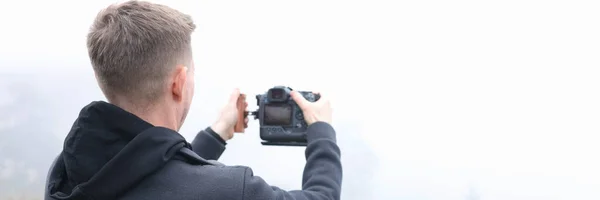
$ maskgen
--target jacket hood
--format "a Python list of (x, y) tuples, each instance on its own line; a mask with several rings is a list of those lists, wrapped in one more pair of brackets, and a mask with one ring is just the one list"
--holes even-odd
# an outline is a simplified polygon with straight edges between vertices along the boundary
[(136, 116), (112, 104), (100, 101), (95, 101), (84, 107), (79, 114), (64, 142), (63, 150), (56, 159), (48, 175), (46, 199), (115, 199), (148, 175), (161, 168), (182, 148), (191, 148), (189, 143), (177, 132), (167, 128), (156, 127)]

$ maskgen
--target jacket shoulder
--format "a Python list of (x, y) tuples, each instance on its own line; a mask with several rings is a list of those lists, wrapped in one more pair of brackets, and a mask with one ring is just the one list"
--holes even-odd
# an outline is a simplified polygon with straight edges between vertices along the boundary
[(244, 183), (244, 176), (248, 168), (243, 166), (192, 165), (182, 161), (174, 160), (169, 162), (160, 170), (146, 178), (142, 181), (125, 195), (124, 199), (196, 199), (200, 198), (205, 199), (241, 199), (243, 195)]

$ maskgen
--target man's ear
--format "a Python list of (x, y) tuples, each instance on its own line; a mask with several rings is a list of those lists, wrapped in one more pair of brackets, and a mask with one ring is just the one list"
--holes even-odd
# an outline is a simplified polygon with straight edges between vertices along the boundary
[(182, 65), (178, 65), (176, 68), (174, 77), (172, 82), (171, 89), (173, 95), (173, 99), (178, 102), (180, 102), (184, 100), (184, 90), (187, 78), (188, 67)]

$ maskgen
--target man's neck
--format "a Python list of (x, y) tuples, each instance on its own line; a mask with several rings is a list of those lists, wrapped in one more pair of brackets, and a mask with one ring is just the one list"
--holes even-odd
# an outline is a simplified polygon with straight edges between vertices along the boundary
[(171, 109), (166, 106), (159, 104), (155, 104), (147, 106), (140, 106), (127, 101), (111, 101), (110, 103), (119, 107), (133, 114), (154, 126), (163, 127), (178, 131), (177, 120), (175, 116), (175, 110)]

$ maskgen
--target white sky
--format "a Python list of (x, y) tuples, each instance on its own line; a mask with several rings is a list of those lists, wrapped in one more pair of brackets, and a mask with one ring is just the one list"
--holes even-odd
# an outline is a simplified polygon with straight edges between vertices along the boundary
[[(469, 191), (477, 192), (484, 200), (501, 199), (600, 199), (600, 136), (600, 11), (600, 1), (541, 1), (523, 0), (493, 1), (297, 1), (190, 1), (161, 1), (192, 15), (198, 27), (194, 37), (195, 62), (199, 69), (197, 77), (199, 85), (191, 117), (214, 116), (219, 107), (205, 101), (208, 96), (225, 100), (230, 88), (240, 87), (249, 94), (257, 94), (274, 85), (289, 85), (298, 89), (324, 91), (334, 99), (336, 126), (354, 126), (360, 139), (375, 151), (378, 162), (375, 186), (364, 186), (375, 192), (380, 199), (464, 199)], [(54, 61), (86, 63), (85, 34), (97, 11), (112, 1), (60, 1), (13, 1), (0, 7), (0, 63), (1, 71), (47, 71), (57, 73), (71, 73), (75, 70), (91, 70), (90, 66), (72, 65), (57, 66), (49, 64), (45, 69), (15, 68), (11, 64), (23, 61), (49, 63)], [(259, 160), (242, 156), (225, 155), (223, 159), (228, 163), (253, 165), (270, 180), (294, 188), (298, 179), (288, 182), (264, 162), (276, 163), (279, 158)], [(257, 136), (249, 134), (235, 137), (227, 151), (261, 153), (274, 156), (302, 155), (301, 150), (277, 150), (284, 153), (274, 154), (271, 149), (258, 146), (245, 150), (246, 144), (257, 142)], [(287, 170), (299, 176), (303, 164), (296, 162), (297, 166)], [(188, 122), (182, 131), (192, 133), (198, 127)]]

